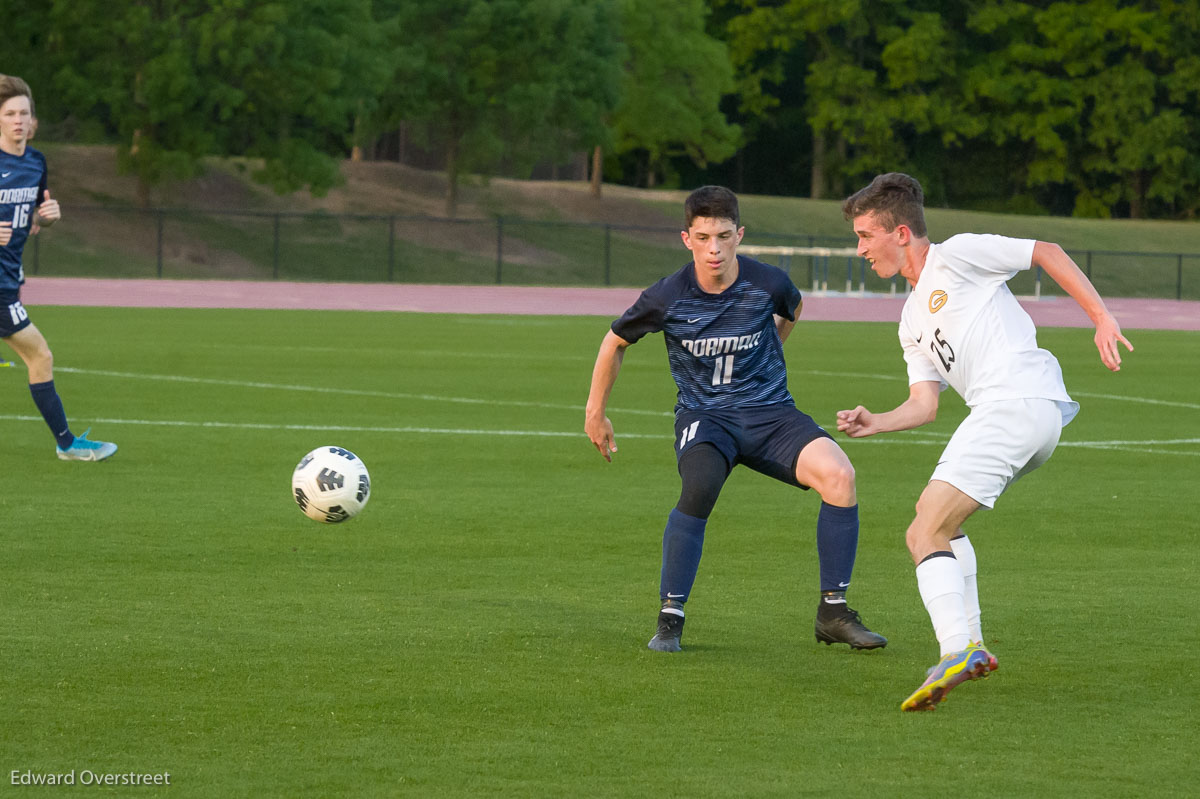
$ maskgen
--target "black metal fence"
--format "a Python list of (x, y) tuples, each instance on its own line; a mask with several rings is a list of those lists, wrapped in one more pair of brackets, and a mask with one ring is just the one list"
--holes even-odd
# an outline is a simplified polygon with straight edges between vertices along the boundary
[[(1104, 296), (1200, 299), (1200, 254), (1157, 253), (1097, 250), (1067, 250), (1071, 256)], [(908, 290), (902, 278), (895, 277), (885, 281), (874, 274), (865, 259), (842, 253), (767, 253), (755, 254), (755, 247), (743, 247), (755, 257), (782, 267), (803, 287), (808, 286), (815, 290), (868, 293), (903, 293)], [(1016, 275), (1008, 282), (1012, 291), (1023, 296), (1066, 295), (1039, 267)], [(854, 249), (843, 244), (835, 249)]]
[[(674, 227), (527, 220), (515, 218), (457, 219), (418, 216), (210, 210), (73, 207), (64, 223), (32, 239), (26, 250), (26, 272), (32, 275), (299, 280), (303, 281), (606, 286), (646, 286), (686, 262), (689, 258)], [(1070, 252), (1103, 295), (1200, 299), (1200, 253), (1161, 253), (1076, 250)], [(879, 280), (859, 258), (810, 256), (763, 257), (788, 269), (800, 286), (812, 286), (823, 274), (829, 289), (842, 290), (847, 282), (856, 290), (888, 292), (893, 284)], [(744, 244), (842, 248), (855, 246), (854, 237), (826, 237), (751, 231)], [(1035, 271), (1018, 275), (1010, 284), (1017, 294), (1038, 294), (1040, 277)], [(1054, 294), (1058, 288), (1045, 280), (1039, 293)]]

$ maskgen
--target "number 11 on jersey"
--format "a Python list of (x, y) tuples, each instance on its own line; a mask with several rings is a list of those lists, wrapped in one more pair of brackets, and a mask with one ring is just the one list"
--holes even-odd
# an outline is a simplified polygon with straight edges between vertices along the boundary
[(734, 361), (734, 355), (728, 355), (715, 358), (715, 366), (712, 381), (712, 386), (726, 385), (731, 383)]

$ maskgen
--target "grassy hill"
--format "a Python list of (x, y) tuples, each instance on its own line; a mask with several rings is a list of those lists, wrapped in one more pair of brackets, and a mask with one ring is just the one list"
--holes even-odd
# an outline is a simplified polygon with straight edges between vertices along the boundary
[[(458, 219), (444, 220), (445, 176), (392, 163), (344, 162), (343, 184), (319, 199), (302, 192), (279, 196), (251, 180), (252, 164), (238, 159), (210, 160), (203, 176), (158, 187), (150, 194), (154, 213), (135, 209), (136, 181), (118, 173), (113, 148), (39, 143), (50, 163), (52, 191), (64, 206), (65, 224), (37, 240), (31, 272), (41, 274), (271, 278), (426, 282), (643, 285), (683, 262), (678, 236), (684, 191), (644, 190), (608, 185), (600, 198), (591, 197), (585, 183), (468, 178), (462, 188)], [(931, 237), (937, 241), (959, 232), (992, 232), (1057, 241), (1089, 265), (1102, 291), (1174, 297), (1181, 276), (1184, 296), (1200, 298), (1200, 222), (1181, 221), (1094, 220), (997, 214), (932, 208), (927, 211)], [(854, 244), (838, 201), (742, 195), (747, 243)], [(1138, 258), (1100, 254), (1111, 251), (1161, 254)], [(837, 262), (830, 269), (844, 271), (849, 266)]]

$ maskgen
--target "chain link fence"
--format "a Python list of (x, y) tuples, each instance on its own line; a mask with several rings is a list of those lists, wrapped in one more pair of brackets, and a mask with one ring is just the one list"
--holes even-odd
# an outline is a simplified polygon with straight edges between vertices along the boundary
[[(677, 228), (526, 220), (514, 218), (462, 219), (393, 215), (340, 215), (320, 213), (73, 207), (65, 223), (32, 238), (26, 249), (26, 274), (52, 276), (289, 280), (306, 281), (645, 287), (689, 261)], [(1200, 253), (1162, 253), (1073, 250), (1071, 254), (1104, 296), (1200, 299)], [(762, 256), (788, 270), (801, 288), (824, 280), (829, 289), (889, 293), (894, 285), (875, 276), (857, 256)], [(854, 248), (854, 238), (749, 232), (744, 244), (801, 247)], [(1062, 294), (1059, 288), (1034, 270), (1017, 275), (1009, 284), (1017, 295)]]

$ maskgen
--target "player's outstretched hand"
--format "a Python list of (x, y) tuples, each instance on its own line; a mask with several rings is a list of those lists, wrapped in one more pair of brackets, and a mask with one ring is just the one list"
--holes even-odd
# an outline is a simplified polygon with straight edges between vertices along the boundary
[(0, 222), (0, 246), (6, 246), (12, 238), (12, 222)]
[(864, 407), (860, 405), (851, 410), (837, 411), (837, 429), (853, 438), (871, 435), (876, 432), (873, 424), (874, 420), (873, 415)]
[(61, 211), (57, 200), (52, 199), (49, 190), (45, 190), (43, 202), (37, 207), (37, 215), (44, 224), (48, 225), (53, 223), (61, 218)]
[(617, 451), (613, 427), (607, 416), (596, 419), (589, 417), (585, 424), (585, 431), (593, 444), (605, 459), (611, 463), (611, 454)]
[(1097, 324), (1094, 340), (1104, 365), (1112, 371), (1120, 371), (1121, 357), (1119, 351), (1118, 342), (1122, 342), (1131, 353), (1134, 349), (1131, 343), (1123, 336), (1119, 325), (1113, 317), (1109, 314)]

